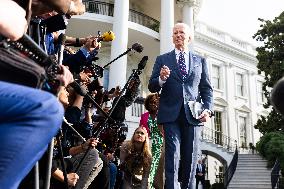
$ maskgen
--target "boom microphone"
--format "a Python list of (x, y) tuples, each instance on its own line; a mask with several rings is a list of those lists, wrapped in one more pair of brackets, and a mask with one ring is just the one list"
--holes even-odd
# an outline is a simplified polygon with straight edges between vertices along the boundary
[(141, 60), (138, 65), (138, 70), (143, 70), (145, 67), (148, 60), (148, 56), (144, 56)]
[(143, 46), (142, 45), (138, 43), (135, 43), (133, 44), (131, 49), (136, 51), (137, 52), (141, 53), (143, 50)]
[(103, 65), (103, 69), (105, 68), (115, 61), (128, 53), (133, 50), (134, 50), (139, 53), (141, 53), (143, 51), (143, 47), (142, 45), (138, 43), (134, 43), (131, 48), (128, 48), (125, 52), (121, 54), (116, 58), (104, 66)]
[(284, 103), (283, 99), (284, 95), (284, 77), (282, 78), (277, 82), (273, 88), (273, 89), (271, 93), (271, 102), (274, 107), (277, 111), (283, 115), (284, 115)]

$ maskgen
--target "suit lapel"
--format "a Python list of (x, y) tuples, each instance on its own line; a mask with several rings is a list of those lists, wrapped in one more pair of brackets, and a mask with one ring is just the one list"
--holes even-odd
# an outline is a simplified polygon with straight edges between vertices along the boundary
[(189, 67), (187, 77), (184, 79), (187, 80), (188, 79), (192, 72), (194, 67), (194, 60), (192, 54), (192, 52), (189, 52)]
[(191, 75), (191, 74), (193, 70), (194, 64), (193, 55), (192, 57), (192, 52), (189, 52), (189, 67), (188, 76)]

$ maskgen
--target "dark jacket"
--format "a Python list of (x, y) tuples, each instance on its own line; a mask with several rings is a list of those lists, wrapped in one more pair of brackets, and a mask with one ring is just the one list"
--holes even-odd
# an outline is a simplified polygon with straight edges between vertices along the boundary
[[(196, 173), (195, 177), (201, 179), (205, 179), (206, 168), (204, 164), (201, 164), (202, 168), (202, 170), (201, 172), (198, 166), (198, 165), (197, 163), (196, 169)], [(202, 173), (204, 175), (200, 176), (198, 175), (198, 173)]]
[[(207, 109), (212, 111), (213, 101), (213, 90), (210, 83), (206, 60), (202, 57), (189, 52), (189, 70), (184, 82), (183, 83), (182, 77), (179, 70), (176, 58), (175, 51), (171, 51), (171, 52), (158, 56), (154, 65), (153, 71), (150, 79), (148, 87), (151, 92), (158, 92), (161, 90), (158, 115), (157, 119), (159, 124), (165, 123), (172, 122), (176, 120), (178, 116), (182, 106), (184, 106), (186, 117), (189, 123), (193, 125), (202, 125), (203, 123), (193, 117), (191, 113), (187, 104), (188, 100), (193, 101), (201, 98), (203, 105), (203, 109)], [(170, 77), (166, 81), (161, 88), (159, 84), (159, 79), (161, 67), (165, 66), (164, 65), (168, 67), (171, 71)]]

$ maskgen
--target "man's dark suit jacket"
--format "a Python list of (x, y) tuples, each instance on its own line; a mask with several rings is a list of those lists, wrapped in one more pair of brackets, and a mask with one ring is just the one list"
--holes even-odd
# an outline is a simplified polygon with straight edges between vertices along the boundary
[[(204, 180), (205, 178), (206, 168), (204, 164), (201, 164), (202, 168), (202, 171), (200, 171), (198, 165), (197, 165), (196, 169), (196, 173), (195, 177), (200, 180)], [(204, 175), (200, 176), (198, 175), (198, 173), (202, 173)]]
[(213, 91), (210, 83), (209, 78), (208, 70), (206, 60), (202, 57), (189, 52), (189, 69), (188, 74), (183, 83), (182, 78), (179, 70), (176, 58), (175, 51), (171, 51), (171, 52), (158, 56), (154, 65), (153, 71), (149, 83), (148, 87), (151, 92), (158, 92), (161, 90), (161, 86), (159, 84), (159, 78), (161, 67), (166, 66), (171, 70), (170, 76), (163, 85), (160, 98), (158, 116), (158, 123), (164, 123), (173, 122), (177, 119), (180, 112), (182, 106), (184, 105), (187, 121), (192, 125), (202, 125), (203, 123), (193, 117), (191, 113), (187, 104), (188, 100), (193, 101), (197, 100), (201, 98), (203, 105), (203, 109), (207, 109), (212, 111), (213, 101)]

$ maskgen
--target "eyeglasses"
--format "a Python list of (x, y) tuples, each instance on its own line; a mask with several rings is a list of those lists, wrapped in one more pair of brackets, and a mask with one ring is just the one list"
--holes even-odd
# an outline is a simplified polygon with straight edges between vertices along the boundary
[(142, 135), (145, 135), (145, 133), (141, 131), (136, 131), (135, 134), (140, 135), (138, 134)]

